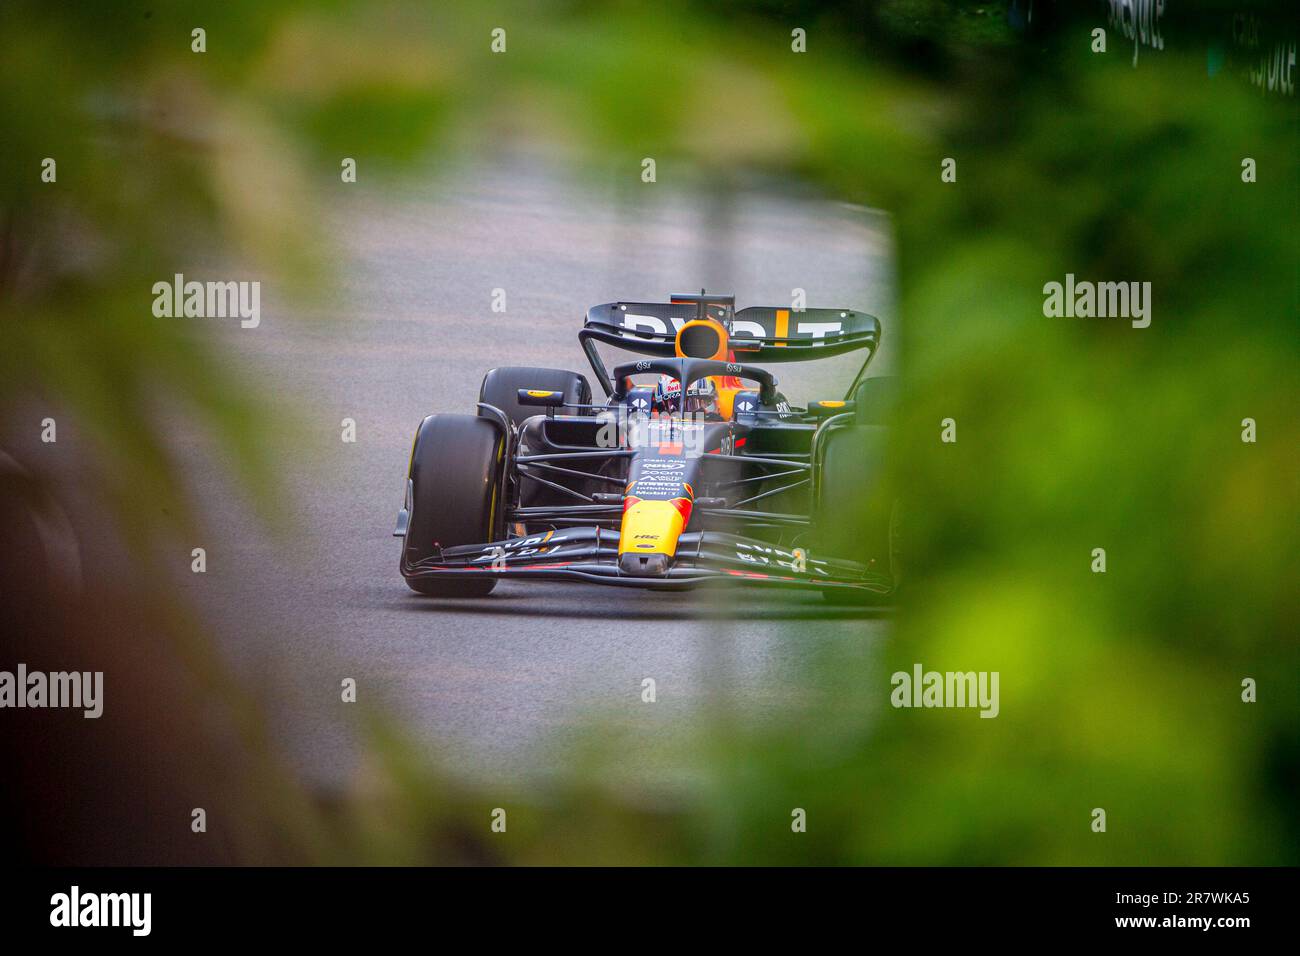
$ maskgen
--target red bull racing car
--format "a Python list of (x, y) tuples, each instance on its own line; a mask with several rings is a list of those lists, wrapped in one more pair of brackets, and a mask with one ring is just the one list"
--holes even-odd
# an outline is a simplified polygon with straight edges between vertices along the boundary
[[(413, 591), (447, 597), (484, 597), (503, 578), (583, 581), (616, 586), (674, 590), (721, 582), (820, 590), (828, 599), (856, 601), (884, 598), (896, 588), (896, 505), (884, 478), (885, 416), (892, 380), (866, 377), (867, 365), (879, 346), (881, 327), (876, 317), (847, 309), (735, 308), (732, 296), (674, 295), (669, 303), (612, 302), (590, 308), (578, 337), (605, 399), (594, 401), (587, 377), (567, 370), (515, 367), (493, 368), (483, 379), (476, 415), (430, 415), (417, 428), (395, 535), (403, 539), (400, 572)], [(863, 350), (863, 363), (845, 397), (792, 406), (765, 365), (825, 358)], [(597, 343), (641, 356), (607, 370)]]

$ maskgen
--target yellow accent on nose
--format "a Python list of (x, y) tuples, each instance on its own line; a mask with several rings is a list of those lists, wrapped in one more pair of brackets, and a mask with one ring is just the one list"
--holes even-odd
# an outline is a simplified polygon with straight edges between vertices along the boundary
[(626, 552), (643, 553), (658, 553), (674, 555), (679, 537), (684, 527), (684, 519), (680, 510), (670, 501), (641, 500), (632, 504), (623, 515), (619, 545), (619, 555)]

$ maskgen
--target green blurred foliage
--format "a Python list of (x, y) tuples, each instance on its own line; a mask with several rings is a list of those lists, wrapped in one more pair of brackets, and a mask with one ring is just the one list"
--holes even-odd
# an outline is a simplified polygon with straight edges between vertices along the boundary
[[(315, 193), (357, 141), (394, 177), (434, 151), (519, 130), (566, 145), (573, 159), (646, 156), (723, 176), (740, 167), (811, 181), (832, 195), (889, 209), (898, 231), (903, 404), (894, 432), (893, 482), (906, 489), (908, 591), (883, 656), (827, 654), (807, 680), (825, 691), (760, 726), (739, 726), (723, 704), (694, 732), (661, 743), (661, 757), (691, 775), (693, 786), (640, 801), (609, 782), (624, 742), (594, 733), (554, 784), (514, 795), (509, 843), (485, 836), (484, 796), (434, 767), (380, 715), (372, 715), (369, 784), (322, 810), (274, 771), (249, 775), (245, 859), (266, 859), (266, 832), (281, 835), (276, 859), (346, 862), (1293, 864), (1297, 862), (1297, 482), (1296, 99), (1266, 97), (1234, 76), (1206, 77), (1202, 36), (1190, 31), (1158, 56), (1090, 55), (1088, 29), (1104, 23), (1103, 7), (1022, 41), (1007, 28), (1007, 4), (907, 2), (776, 5), (735, 1), (714, 8), (542, 2), (430, 8), (417, 3), (225, 3), (202, 10), (210, 53), (188, 52), (195, 13), (183, 5), (6, 6), (0, 55), (5, 251), (0, 277), (0, 402), (35, 392), (68, 404), (93, 432), (110, 503), (133, 539), (163, 532), (147, 501), (185, 497), (153, 408), (159, 397), (191, 407), (264, 502), (275, 494), (263, 405), (226, 362), (150, 316), (143, 289), (200, 255), (276, 273), (304, 297), (327, 294), (313, 227)], [(999, 670), (1002, 714), (890, 709), (888, 674), (919, 662), (932, 670)], [(1044, 318), (1042, 286), (1071, 272), (1081, 279), (1151, 281), (1154, 322)], [(39, 161), (59, 157), (58, 188), (39, 183)], [(509, 54), (490, 55), (489, 30), (509, 27)], [(809, 54), (789, 53), (790, 27), (809, 28)], [(1259, 704), (1240, 702), (1240, 680), (1259, 679)], [(808, 833), (790, 833), (789, 808), (808, 810)], [(1108, 573), (1090, 573), (1091, 548), (1107, 548)], [(958, 182), (940, 182), (940, 159), (957, 158)], [(1260, 423), (1256, 445), (1239, 441), (1242, 418)], [(1091, 808), (1107, 809), (1108, 833), (1090, 832)], [(958, 421), (957, 444), (939, 442), (940, 420)], [(1241, 182), (1241, 157), (1258, 161), (1259, 182)]]

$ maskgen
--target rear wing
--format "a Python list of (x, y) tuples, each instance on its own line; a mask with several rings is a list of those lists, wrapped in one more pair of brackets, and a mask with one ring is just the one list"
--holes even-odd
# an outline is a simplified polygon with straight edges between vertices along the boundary
[[(846, 309), (795, 309), (757, 306), (732, 313), (726, 322), (730, 328), (730, 345), (738, 360), (768, 363), (803, 361), (829, 357), (864, 348), (875, 350), (880, 342), (881, 324), (874, 315)], [(613, 302), (589, 308), (579, 338), (590, 357), (589, 340), (593, 339), (641, 354), (670, 357), (675, 355), (675, 337), (681, 326), (698, 316), (698, 302), (660, 303)]]

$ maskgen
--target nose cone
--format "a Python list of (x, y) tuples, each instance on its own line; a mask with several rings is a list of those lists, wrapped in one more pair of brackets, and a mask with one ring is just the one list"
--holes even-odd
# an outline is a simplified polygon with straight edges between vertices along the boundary
[[(683, 490), (683, 497), (666, 500), (643, 500), (633, 495), (625, 496), (623, 517), (619, 543), (619, 567), (623, 574), (646, 577), (662, 577), (667, 573), (672, 563), (678, 539), (689, 517), (691, 501)], [(680, 477), (666, 478), (653, 476), (636, 478), (636, 484), (660, 484), (671, 483), (670, 487), (683, 488), (683, 481)]]
[(667, 573), (671, 560), (669, 555), (661, 553), (640, 554), (632, 552), (621, 554), (619, 561), (619, 568), (625, 574), (648, 577), (662, 577)]

